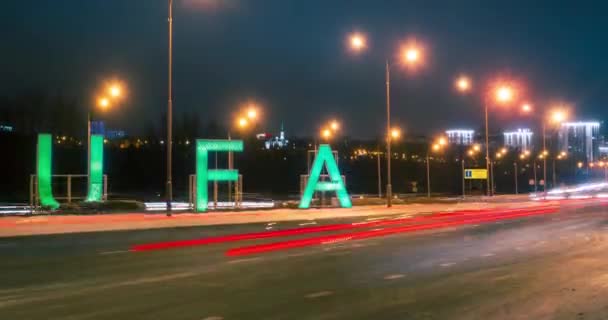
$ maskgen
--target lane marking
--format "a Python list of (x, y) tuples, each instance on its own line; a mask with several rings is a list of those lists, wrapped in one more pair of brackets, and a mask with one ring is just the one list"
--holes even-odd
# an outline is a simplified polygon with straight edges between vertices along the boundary
[(308, 294), (304, 297), (311, 299), (312, 299), (329, 296), (333, 294), (333, 292), (331, 291), (321, 291), (319, 292)]
[(118, 250), (114, 251), (109, 251), (103, 252), (99, 252), (100, 255), (107, 255), (116, 254), (127, 253), (131, 251), (129, 250)]
[(439, 266), (443, 267), (449, 267), (454, 265), (457, 263), (451, 262), (447, 263), (444, 263)]
[(392, 275), (388, 275), (383, 278), (386, 280), (392, 280), (402, 278), (405, 276), (402, 274), (390, 274)]
[(230, 264), (234, 264), (239, 263), (255, 261), (260, 260), (262, 259), (259, 257), (255, 257), (253, 258), (249, 258), (237, 259), (229, 261), (227, 262)]
[(485, 253), (487, 254), (483, 254), (482, 257), (490, 257), (496, 255), (493, 253)]

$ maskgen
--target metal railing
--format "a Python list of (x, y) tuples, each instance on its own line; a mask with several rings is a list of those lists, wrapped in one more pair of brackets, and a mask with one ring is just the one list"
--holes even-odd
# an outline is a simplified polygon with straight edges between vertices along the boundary
[[(66, 186), (65, 193), (59, 196), (54, 196), (54, 198), (60, 202), (69, 203), (75, 200), (82, 200), (86, 199), (86, 190), (84, 195), (76, 195), (75, 197), (72, 187), (74, 179), (82, 178), (86, 178), (88, 182), (88, 175), (84, 174), (59, 174), (50, 176), (53, 178), (66, 178)], [(40, 204), (40, 200), (38, 192), (38, 178), (36, 174), (31, 174), (30, 177), (29, 204), (31, 208), (39, 208)], [(108, 182), (107, 175), (103, 175), (103, 188), (102, 199), (103, 201), (107, 200)]]
[[(243, 201), (243, 176), (239, 174), (238, 179), (234, 184), (234, 208), (240, 208)], [(189, 177), (189, 203), (192, 208), (196, 209), (196, 195), (197, 191), (196, 178), (196, 174), (191, 174)], [(213, 209), (218, 209), (218, 182), (214, 180), (213, 187), (213, 206), (209, 207)], [(229, 198), (233, 196), (230, 193), (228, 201), (233, 201)]]

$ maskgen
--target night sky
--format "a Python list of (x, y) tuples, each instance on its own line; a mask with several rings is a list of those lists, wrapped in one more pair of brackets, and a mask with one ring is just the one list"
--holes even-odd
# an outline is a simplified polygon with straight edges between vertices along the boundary
[[(377, 137), (385, 123), (384, 60), (395, 56), (400, 41), (414, 36), (424, 42), (428, 52), (425, 68), (413, 74), (394, 66), (392, 80), (393, 119), (411, 134), (431, 134), (450, 127), (481, 127), (481, 84), (498, 76), (516, 79), (526, 88), (525, 98), (540, 106), (565, 101), (574, 107), (578, 118), (603, 120), (608, 114), (605, 104), (608, 86), (607, 3), (602, 1), (504, 1), (276, 0), (175, 0), (174, 15), (174, 112), (200, 110), (202, 123), (214, 118), (227, 125), (231, 116), (242, 103), (252, 99), (264, 106), (264, 128), (275, 133), (283, 120), (288, 134), (309, 135), (317, 133), (320, 123), (334, 117), (342, 120), (346, 134), (356, 137)], [(116, 77), (124, 80), (130, 88), (127, 101), (110, 115), (112, 124), (137, 133), (151, 120), (160, 128), (161, 115), (166, 107), (167, 61), (167, 0), (20, 0), (4, 3), (0, 15), (2, 38), (0, 95), (12, 96), (31, 87), (78, 98), (83, 109), (93, 103), (96, 90), (104, 80)], [(368, 36), (369, 48), (363, 55), (352, 55), (345, 46), (345, 38), (351, 31), (362, 31)], [(477, 91), (462, 97), (453, 90), (454, 77), (463, 72), (474, 78)], [(498, 108), (493, 121), (510, 128), (518, 125), (517, 113)]]

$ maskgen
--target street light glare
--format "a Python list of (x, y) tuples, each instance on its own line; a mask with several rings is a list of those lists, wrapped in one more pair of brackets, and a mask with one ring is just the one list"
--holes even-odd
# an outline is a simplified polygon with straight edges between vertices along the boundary
[(477, 152), (480, 151), (481, 148), (479, 144), (475, 144), (473, 147), (473, 150)]
[(408, 48), (405, 50), (404, 57), (406, 62), (410, 64), (412, 64), (418, 62), (420, 58), (420, 50), (417, 48), (415, 47), (411, 47), (413, 48)]
[(334, 120), (330, 123), (330, 126), (331, 130), (336, 131), (338, 131), (340, 127), (340, 125), (338, 121)]
[(438, 140), (438, 144), (441, 146), (443, 146), (447, 144), (447, 140), (443, 137), (440, 137)]
[(508, 102), (512, 100), (513, 99), (514, 93), (512, 88), (508, 86), (500, 86), (496, 91), (496, 100), (499, 102)]
[(551, 115), (551, 120), (555, 123), (560, 123), (566, 120), (567, 116), (565, 111), (559, 110), (555, 110)]
[(438, 151), (440, 149), (440, 145), (438, 144), (434, 144), (432, 147), (434, 151)]
[(108, 92), (109, 91), (110, 96), (116, 98), (116, 97), (120, 97), (122, 93), (122, 91), (119, 85), (113, 85), (109, 88)]
[(250, 119), (256, 119), (258, 114), (256, 109), (254, 108), (256, 107), (250, 107), (250, 108), (247, 112), (247, 117)]
[(238, 119), (237, 123), (239, 127), (239, 128), (243, 128), (247, 127), (249, 123), (247, 119), (243, 117), (242, 117)]
[(106, 109), (109, 105), (109, 99), (105, 97), (101, 97), (103, 98), (99, 98), (98, 102), (98, 106), (102, 108), (102, 109)]
[(366, 41), (365, 36), (359, 33), (355, 33), (350, 36), (350, 48), (356, 51), (360, 51), (366, 48)]
[(457, 80), (456, 82), (456, 86), (458, 90), (462, 92), (466, 92), (470, 90), (471, 86), (471, 82), (468, 77), (464, 76), (460, 76)]
[(396, 128), (392, 128), (394, 129), (391, 129), (391, 138), (396, 139), (397, 139), (401, 136), (401, 132), (400, 129)]
[(532, 110), (532, 106), (528, 103), (526, 103), (522, 105), (522, 111), (525, 113), (530, 113)]
[(331, 137), (332, 133), (330, 129), (323, 129), (321, 133), (322, 137), (326, 139), (329, 139)]

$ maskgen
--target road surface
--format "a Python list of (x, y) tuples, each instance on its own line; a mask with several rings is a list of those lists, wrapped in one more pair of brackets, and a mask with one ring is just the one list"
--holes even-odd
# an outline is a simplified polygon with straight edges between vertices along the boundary
[[(227, 250), (239, 247), (327, 235), (332, 233), (312, 234), (141, 252), (129, 251), (136, 244), (315, 226), (314, 221), (299, 221), (232, 226), (220, 226), (39, 236), (0, 239), (0, 319), (191, 319), (195, 320), (246, 319), (608, 319), (608, 224), (607, 207), (596, 207), (561, 209), (559, 213), (404, 233), (361, 240), (328, 242), (323, 244), (236, 257), (226, 256)], [(325, 224), (344, 223), (343, 219), (321, 222)], [(366, 218), (354, 218), (347, 222), (364, 222)], [(390, 227), (366, 228), (371, 231)]]

